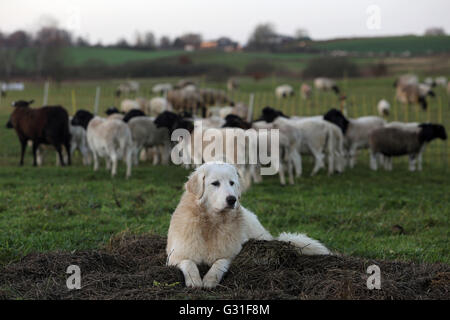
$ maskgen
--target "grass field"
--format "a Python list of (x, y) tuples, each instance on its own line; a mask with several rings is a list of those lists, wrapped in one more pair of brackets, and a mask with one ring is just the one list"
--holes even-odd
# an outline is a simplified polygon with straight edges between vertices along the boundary
[[(368, 258), (450, 263), (449, 247), (450, 199), (450, 142), (435, 141), (426, 151), (423, 172), (408, 173), (405, 158), (394, 161), (394, 172), (370, 172), (367, 155), (363, 153), (356, 168), (330, 178), (323, 171), (316, 177), (307, 176), (312, 168), (311, 160), (306, 158), (304, 175), (294, 186), (280, 187), (277, 176), (266, 178), (262, 184), (253, 186), (242, 198), (243, 205), (254, 211), (266, 227), (274, 234), (283, 231), (300, 231), (320, 240), (333, 250), (341, 253)], [(107, 242), (110, 237), (121, 232), (166, 234), (170, 217), (181, 195), (188, 171), (179, 167), (152, 166), (146, 162), (133, 169), (132, 179), (126, 181), (124, 169), (121, 165), (118, 177), (112, 180), (105, 169), (94, 173), (90, 167), (83, 167), (77, 154), (74, 166), (66, 168), (54, 167), (54, 155), (48, 156), (45, 166), (33, 169), (31, 151), (27, 151), (24, 168), (19, 167), (19, 144), (14, 132), (2, 126), (0, 152), (0, 264), (6, 264), (32, 252), (97, 248)], [(424, 112), (415, 106), (404, 108), (393, 103), (393, 78), (342, 80), (340, 84), (349, 97), (348, 108), (351, 117), (375, 113), (375, 104), (381, 97), (392, 101), (394, 110), (389, 120), (429, 121), (445, 123), (448, 131), (450, 127), (449, 101), (444, 89), (438, 89), (438, 98), (431, 101), (429, 112)], [(255, 93), (255, 107), (256, 115), (265, 105), (271, 105), (291, 114), (317, 115), (333, 106), (338, 107), (338, 100), (332, 93), (317, 95), (309, 102), (304, 102), (298, 97), (281, 102), (274, 99), (273, 89), (277, 84), (288, 82), (298, 88), (300, 83), (290, 79), (268, 78), (259, 82), (242, 78), (242, 90), (234, 96), (235, 100), (247, 101), (250, 93)], [(101, 113), (109, 106), (118, 103), (112, 95), (119, 80), (111, 81), (66, 82), (58, 86), (50, 84), (49, 104), (63, 104), (72, 115), (72, 90), (75, 94), (76, 108), (92, 109), (96, 85), (102, 86)], [(0, 123), (5, 124), (11, 111), (10, 102), (20, 98), (35, 99), (38, 106), (42, 100), (43, 83), (26, 83), (26, 92), (13, 92), (0, 101)], [(141, 95), (148, 96), (152, 83), (178, 79), (141, 79)], [(205, 86), (224, 87), (218, 83), (206, 84), (202, 78), (197, 80)], [(399, 234), (396, 224), (404, 228), (404, 234)]]

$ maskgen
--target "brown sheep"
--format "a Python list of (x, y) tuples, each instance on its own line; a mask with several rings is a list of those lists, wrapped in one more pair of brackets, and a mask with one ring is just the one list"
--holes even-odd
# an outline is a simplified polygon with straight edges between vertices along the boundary
[(53, 145), (58, 153), (61, 165), (65, 165), (62, 154), (62, 145), (65, 146), (68, 156), (68, 164), (71, 165), (70, 146), (71, 137), (69, 129), (69, 116), (66, 110), (60, 106), (46, 106), (35, 109), (28, 107), (35, 101), (25, 101), (21, 100), (12, 103), (15, 109), (11, 115), (8, 125), (14, 128), (21, 144), (21, 154), (20, 165), (24, 164), (24, 156), (28, 140), (33, 141), (33, 166), (37, 166), (37, 151), (40, 144), (48, 144)]

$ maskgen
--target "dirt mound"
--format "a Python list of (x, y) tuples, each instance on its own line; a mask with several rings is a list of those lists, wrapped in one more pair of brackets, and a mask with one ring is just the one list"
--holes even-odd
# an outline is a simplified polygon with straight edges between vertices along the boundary
[[(177, 299), (185, 298), (198, 299), (450, 299), (450, 266), (443, 264), (421, 264), (367, 260), (358, 258), (337, 256), (302, 256), (297, 249), (286, 243), (274, 241), (249, 241), (235, 260), (220, 286), (214, 290), (188, 289), (184, 287), (183, 275), (178, 269), (165, 266), (166, 258), (165, 249), (166, 239), (159, 236), (126, 236), (114, 237), (104, 249), (86, 251), (37, 253), (28, 255), (19, 262), (0, 268), (0, 298), (7, 299)], [(75, 264), (81, 268), (82, 289), (78, 290), (67, 290), (66, 281), (69, 276), (66, 272), (67, 266)], [(366, 268), (374, 263), (381, 268), (381, 290), (369, 290), (366, 285), (367, 277)], [(207, 272), (207, 267), (200, 267), (202, 273)]]

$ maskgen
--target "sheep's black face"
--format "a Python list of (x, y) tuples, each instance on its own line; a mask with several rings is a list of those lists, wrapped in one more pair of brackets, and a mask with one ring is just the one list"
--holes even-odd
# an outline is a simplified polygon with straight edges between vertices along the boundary
[(436, 97), (436, 95), (434, 91), (430, 90), (428, 91), (428, 95), (432, 97)]
[(94, 116), (91, 112), (84, 110), (78, 110), (73, 117), (71, 123), (74, 126), (82, 126), (86, 130), (89, 122)]
[(113, 107), (109, 107), (106, 111), (107, 112), (105, 112), (107, 116), (108, 114), (108, 116), (113, 114), (120, 113), (120, 112), (116, 107), (112, 106)]
[(340, 90), (338, 86), (334, 85), (332, 88), (332, 89), (336, 94), (340, 94)]
[(165, 111), (159, 115), (158, 116), (154, 121), (154, 122), (157, 127), (158, 128), (163, 127), (167, 128), (171, 130), (176, 124), (180, 119), (180, 117), (176, 114), (172, 112), (168, 111)]
[(276, 118), (280, 116), (280, 117), (289, 118), (280, 111), (274, 109), (268, 106), (262, 110), (262, 115), (261, 120), (263, 120), (269, 123), (272, 123)]
[(182, 119), (182, 120), (175, 122), (177, 123), (173, 126), (172, 131), (176, 130), (177, 129), (184, 129), (190, 132), (191, 134), (194, 129), (194, 125), (192, 121), (190, 121)]
[(345, 134), (348, 128), (349, 122), (345, 117), (339, 110), (335, 109), (330, 109), (324, 116), (325, 120), (335, 124), (336, 125), (341, 128), (341, 129), (344, 135)]
[(429, 142), (433, 140), (434, 139), (439, 138), (443, 140), (447, 140), (447, 134), (444, 126), (436, 124), (424, 123), (418, 126), (422, 129), (419, 135), (419, 141), (423, 143), (424, 142)]
[(130, 110), (130, 111), (126, 113), (123, 119), (124, 122), (128, 122), (131, 119), (135, 117), (144, 116), (145, 116), (145, 113), (140, 110), (134, 109), (135, 110)]
[(230, 114), (228, 115), (227, 115), (225, 119), (226, 123), (222, 126), (223, 128), (228, 127), (236, 128), (240, 128), (245, 130), (250, 128), (252, 126), (237, 115)]
[(11, 120), (10, 118), (6, 124), (6, 128), (10, 129), (14, 128), (13, 127)]
[(14, 101), (12, 104), (13, 107), (28, 107), (35, 101), (33, 100), (27, 101), (21, 100), (17, 100), (19, 101)]
[(421, 105), (423, 110), (426, 110), (428, 105), (427, 101), (426, 101), (425, 97), (420, 97), (418, 100), (420, 104)]

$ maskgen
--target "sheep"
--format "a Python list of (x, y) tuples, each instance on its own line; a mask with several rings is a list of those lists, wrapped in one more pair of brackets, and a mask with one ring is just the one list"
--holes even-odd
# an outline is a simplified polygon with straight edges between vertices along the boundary
[(110, 119), (123, 120), (124, 118), (124, 114), (120, 113), (113, 113), (109, 115), (108, 115), (107, 119), (109, 120)]
[(224, 91), (211, 88), (205, 88), (199, 90), (200, 95), (201, 95), (206, 106), (218, 105), (222, 105), (227, 104), (232, 102)]
[(312, 87), (305, 83), (301, 85), (300, 90), (301, 96), (303, 100), (307, 100), (311, 97), (312, 93)]
[[(377, 170), (377, 156), (382, 155), (389, 159), (386, 169), (392, 170), (391, 157), (409, 155), (409, 171), (416, 171), (416, 160), (421, 158), (421, 154), (424, 149), (424, 145), (435, 139), (439, 138), (443, 140), (447, 140), (447, 134), (445, 129), (442, 125), (426, 123), (418, 124), (397, 124), (377, 129), (371, 132), (369, 138), (371, 157), (374, 164), (373, 170)], [(419, 170), (422, 169), (420, 163)]]
[(168, 102), (172, 105), (174, 111), (194, 111), (200, 108), (202, 109), (202, 116), (206, 116), (206, 107), (202, 96), (197, 92), (177, 90), (173, 90), (168, 92), (167, 97)]
[(152, 91), (153, 93), (162, 95), (167, 93), (169, 91), (173, 89), (173, 88), (172, 84), (168, 83), (161, 83), (153, 86)]
[(149, 105), (149, 101), (146, 99), (142, 97), (139, 97), (135, 99), (136, 101), (139, 105), (139, 110), (146, 111), (144, 110), (148, 109)]
[(196, 87), (196, 83), (194, 81), (183, 79), (180, 79), (175, 87), (175, 89), (182, 89), (186, 87), (191, 86)]
[(435, 87), (436, 85), (436, 84), (435, 80), (431, 77), (428, 77), (424, 79), (424, 84), (425, 84), (431, 87)]
[(314, 79), (314, 86), (316, 90), (321, 91), (326, 91), (333, 90), (336, 94), (340, 94), (340, 90), (335, 81), (332, 79), (321, 77)]
[(396, 88), (400, 86), (414, 85), (418, 85), (419, 83), (419, 79), (417, 75), (411, 74), (406, 74), (397, 78), (394, 83), (394, 87)]
[(116, 95), (116, 97), (120, 97), (122, 95), (127, 95), (132, 93), (135, 94), (139, 91), (140, 86), (138, 82), (134, 81), (127, 81), (126, 83), (120, 84), (117, 88), (115, 93)]
[(155, 117), (165, 111), (173, 111), (173, 107), (172, 106), (166, 98), (160, 97), (155, 97), (150, 100), (150, 101), (147, 108), (145, 109), (145, 113), (149, 116)]
[(406, 85), (398, 85), (396, 89), (396, 99), (400, 102), (404, 104), (415, 104), (419, 103), (422, 106), (423, 110), (426, 110), (428, 105), (426, 98), (428, 96), (435, 97), (435, 93), (431, 90), (431, 87), (424, 84), (408, 84)]
[(239, 89), (240, 86), (238, 81), (236, 79), (230, 78), (229, 80), (228, 78), (227, 84), (227, 88), (230, 92), (231, 91)]
[(228, 127), (232, 127), (239, 128), (246, 130), (251, 128), (252, 126), (251, 124), (242, 119), (242, 118), (238, 116), (233, 114), (230, 114), (225, 117), (225, 122), (222, 126), (222, 128)]
[(141, 106), (136, 100), (126, 99), (122, 101), (120, 106), (120, 110), (125, 113), (130, 111), (134, 109), (141, 110)]
[(110, 115), (118, 113), (120, 113), (120, 112), (116, 107), (112, 106), (108, 108), (107, 109), (105, 112), (105, 114), (109, 116)]
[(443, 76), (439, 77), (438, 76), (435, 80), (435, 84), (438, 86), (441, 86), (445, 88), (447, 86), (447, 82), (448, 82), (447, 78)]
[(294, 96), (294, 90), (291, 85), (285, 84), (277, 87), (276, 86), (275, 92), (275, 96), (276, 94), (277, 98), (284, 98), (292, 96)]
[[(133, 159), (134, 165), (138, 165), (138, 153), (144, 148), (151, 148), (155, 147), (158, 149), (161, 156), (161, 162), (168, 165), (170, 152), (170, 144), (169, 131), (165, 128), (158, 128), (154, 122), (155, 119), (147, 116), (139, 116), (131, 119), (128, 123), (131, 132), (133, 143)], [(158, 164), (158, 157), (155, 156), (153, 160), (154, 165)]]
[(133, 143), (130, 129), (127, 124), (120, 120), (112, 119), (108, 120), (94, 115), (88, 111), (84, 110), (78, 110), (74, 116), (71, 122), (73, 126), (81, 126), (86, 129), (88, 145), (92, 151), (94, 163), (94, 171), (97, 171), (99, 166), (98, 157), (104, 157), (106, 161), (106, 168), (111, 170), (112, 178), (117, 174), (117, 166), (118, 160), (124, 160), (126, 163), (126, 178), (128, 179), (131, 175), (132, 163)]
[(244, 119), (247, 119), (248, 115), (248, 107), (242, 103), (238, 103), (235, 105), (233, 105), (221, 107), (217, 106), (209, 107), (207, 113), (207, 117), (210, 117), (215, 116), (220, 117), (224, 119), (229, 115), (232, 114), (240, 117)]
[[(333, 125), (317, 117), (312, 119), (308, 118), (296, 118), (290, 119), (281, 112), (265, 106), (261, 119), (268, 123), (273, 123), (273, 127), (282, 128), (289, 126), (293, 127), (300, 132), (301, 138), (301, 144), (297, 145), (300, 154), (312, 154), (315, 160), (315, 164), (311, 176), (315, 175), (321, 168), (325, 167), (324, 160), (324, 153), (328, 152), (328, 173), (332, 175), (336, 163), (338, 171), (343, 170), (342, 161), (334, 158), (337, 154), (339, 157), (339, 143), (335, 145), (339, 138), (335, 136), (336, 132), (340, 133)], [(302, 174), (301, 162), (294, 162), (297, 177)], [(260, 121), (253, 122), (253, 127), (263, 128)]]
[[(324, 119), (333, 123), (341, 129), (346, 141), (344, 144), (347, 158), (349, 158), (348, 163), (351, 169), (356, 165), (356, 154), (358, 149), (367, 149), (369, 146), (369, 135), (374, 130), (385, 126), (386, 122), (383, 118), (375, 116), (368, 116), (355, 119), (347, 119), (338, 109), (331, 109), (324, 115)], [(375, 165), (371, 161), (371, 166)]]
[[(85, 129), (79, 126), (74, 126), (70, 124), (72, 119), (70, 116), (69, 121), (69, 130), (71, 137), (71, 145), (70, 154), (72, 158), (74, 153), (77, 149), (79, 151), (82, 157), (82, 161), (83, 165), (90, 165), (92, 161), (92, 154), (87, 143), (86, 133)], [(40, 166), (43, 164), (44, 159), (44, 155), (47, 148), (43, 148), (43, 145), (40, 145), (37, 151), (37, 165)], [(68, 160), (68, 156), (66, 152), (63, 156), (65, 162), (69, 161)], [(61, 165), (59, 158), (57, 154), (56, 161), (56, 165)], [(28, 144), (30, 145), (31, 140)]]
[(67, 112), (62, 106), (46, 106), (35, 109), (29, 107), (35, 100), (28, 101), (21, 100), (11, 103), (14, 108), (7, 126), (14, 128), (21, 144), (21, 154), (20, 165), (22, 166), (24, 162), (24, 156), (28, 140), (33, 141), (33, 166), (37, 166), (37, 151), (40, 144), (50, 144), (54, 146), (58, 154), (62, 166), (65, 165), (62, 154), (62, 146), (63, 144), (68, 154), (68, 164), (71, 165), (71, 158), (70, 154), (71, 146), (69, 126), (69, 117)]
[(377, 105), (378, 114), (381, 116), (388, 116), (390, 112), (390, 105), (388, 101), (384, 99), (383, 99), (379, 101)]

